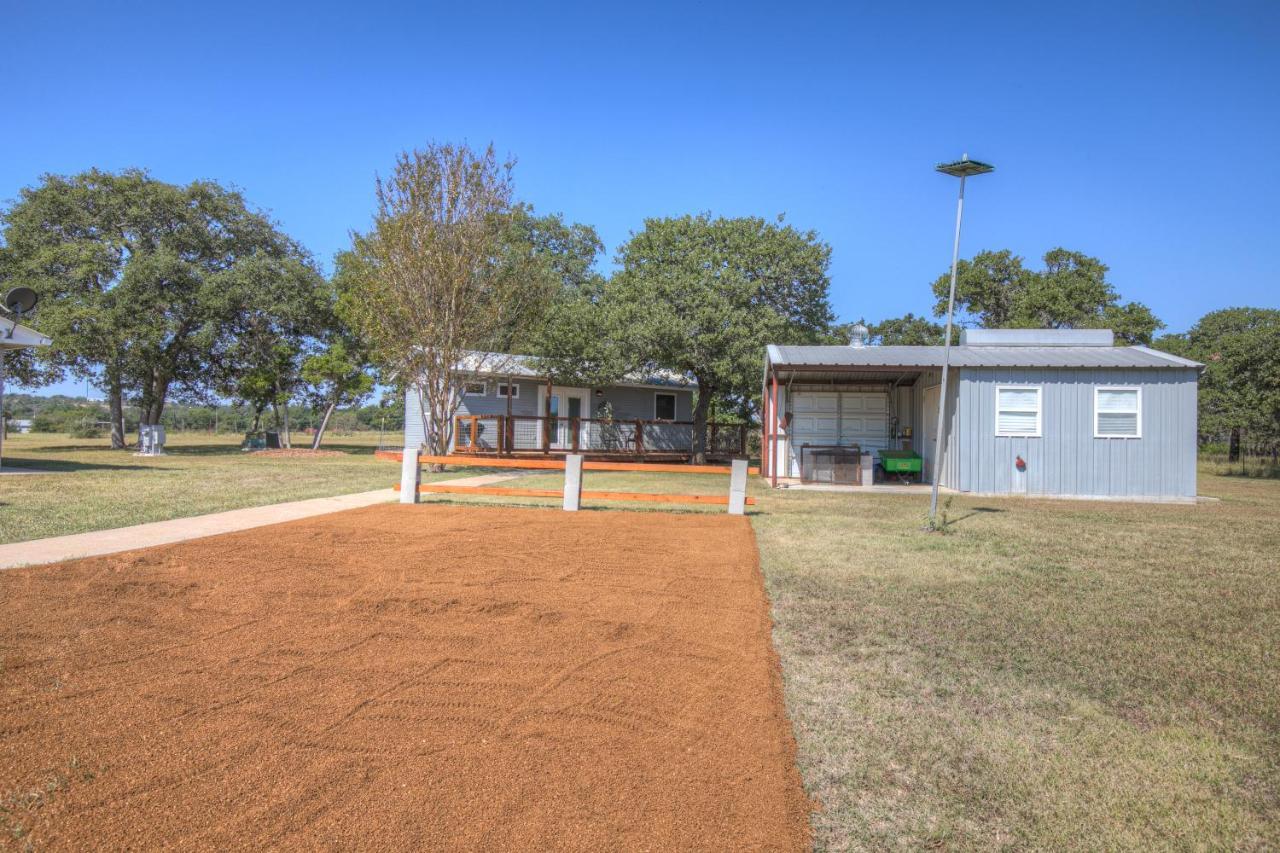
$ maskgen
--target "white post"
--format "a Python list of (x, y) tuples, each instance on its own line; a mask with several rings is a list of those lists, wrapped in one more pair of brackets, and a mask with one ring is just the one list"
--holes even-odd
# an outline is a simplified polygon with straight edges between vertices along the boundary
[(580, 508), (582, 487), (583, 455), (579, 454), (570, 454), (565, 457), (566, 462), (563, 495), (563, 510), (568, 511), (578, 511)]
[(414, 504), (419, 502), (420, 467), (419, 458), (419, 448), (415, 446), (407, 446), (403, 448), (400, 497), (400, 504)]
[(729, 498), (728, 513), (732, 515), (741, 515), (745, 514), (747, 475), (748, 462), (743, 459), (734, 459), (731, 464), (730, 491)]

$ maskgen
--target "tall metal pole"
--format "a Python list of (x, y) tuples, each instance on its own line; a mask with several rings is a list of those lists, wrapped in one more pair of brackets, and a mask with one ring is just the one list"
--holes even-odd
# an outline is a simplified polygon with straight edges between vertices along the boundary
[(929, 517), (931, 525), (936, 519), (943, 450), (942, 439), (947, 398), (949, 365), (949, 353), (951, 344), (959, 249), (964, 199), (965, 176), (961, 175), (960, 180), (950, 280), (947, 316), (944, 343), (944, 352), (933, 456), (932, 488)]

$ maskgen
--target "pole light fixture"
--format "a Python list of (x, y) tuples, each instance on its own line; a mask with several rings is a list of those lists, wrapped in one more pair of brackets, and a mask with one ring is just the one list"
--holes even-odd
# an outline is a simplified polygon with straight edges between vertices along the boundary
[(959, 249), (964, 200), (965, 181), (969, 177), (988, 173), (994, 170), (993, 165), (969, 159), (966, 152), (960, 161), (936, 165), (936, 171), (960, 179), (953, 249), (942, 370), (932, 466), (932, 486), (929, 517), (930, 527), (936, 526), (936, 519), (943, 447), (942, 442), (948, 386), (949, 362), (951, 344)]

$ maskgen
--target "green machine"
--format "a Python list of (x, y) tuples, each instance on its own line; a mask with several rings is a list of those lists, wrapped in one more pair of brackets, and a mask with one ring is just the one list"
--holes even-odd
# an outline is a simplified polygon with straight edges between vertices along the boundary
[(887, 480), (891, 474), (905, 482), (918, 479), (922, 471), (922, 458), (918, 453), (908, 450), (882, 450), (878, 453), (880, 464), (884, 471)]

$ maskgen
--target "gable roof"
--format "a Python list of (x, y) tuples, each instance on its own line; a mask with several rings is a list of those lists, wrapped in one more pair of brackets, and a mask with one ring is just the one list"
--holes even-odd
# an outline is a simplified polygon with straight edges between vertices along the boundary
[[(1132, 368), (1201, 368), (1200, 363), (1142, 346), (1115, 347), (1109, 346), (1041, 346), (957, 345), (951, 347), (950, 364), (955, 367)], [(944, 346), (794, 346), (768, 345), (768, 361), (775, 366), (800, 367), (866, 367), (929, 368), (942, 366)]]
[[(536, 367), (536, 356), (483, 352), (474, 352), (466, 356), (458, 366), (460, 370), (486, 376), (541, 379), (549, 378)], [(630, 372), (612, 385), (617, 386), (689, 388), (697, 389), (697, 382), (690, 377), (666, 367)]]

